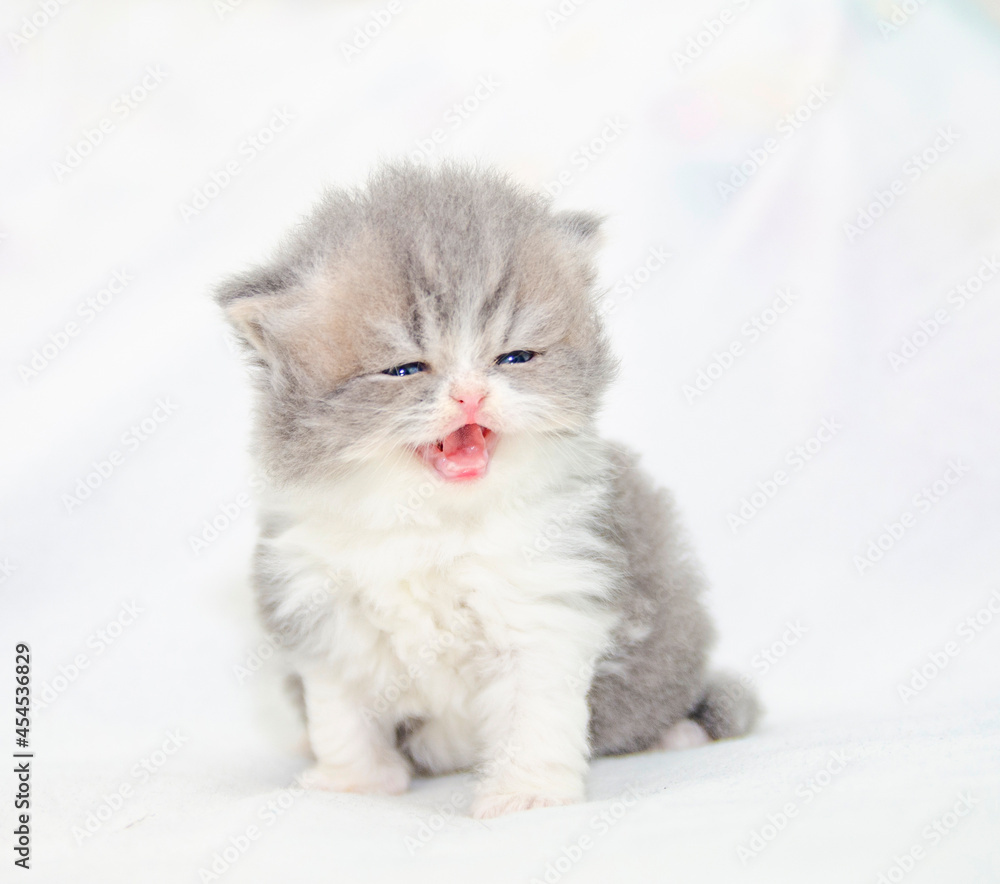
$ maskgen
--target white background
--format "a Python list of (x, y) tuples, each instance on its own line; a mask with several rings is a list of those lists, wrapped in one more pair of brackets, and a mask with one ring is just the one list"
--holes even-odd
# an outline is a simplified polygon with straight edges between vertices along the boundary
[[(1000, 248), (1000, 18), (984, 3), (907, 0), (908, 15), (881, 0), (565, 3), (493, 2), (388, 4), (244, 1), (67, 4), (47, 21), (40, 2), (8, 2), (0, 16), (2, 455), (0, 668), (11, 699), (14, 643), (31, 644), (36, 710), (33, 716), (33, 880), (191, 882), (254, 823), (261, 832), (221, 881), (508, 881), (551, 880), (847, 881), (998, 882), (1000, 635), (1000, 523), (998, 454), (999, 278), (962, 303), (954, 292)], [(606, 432), (642, 451), (647, 467), (674, 490), (710, 582), (720, 664), (751, 676), (769, 711), (752, 737), (692, 751), (598, 761), (589, 780), (590, 803), (480, 823), (469, 820), (466, 778), (419, 782), (405, 798), (289, 794), (281, 791), (306, 764), (274, 659), (241, 681), (233, 667), (258, 664), (262, 644), (246, 580), (255, 531), (249, 506), (200, 551), (191, 541), (248, 487), (248, 386), (209, 292), (222, 277), (261, 259), (326, 184), (357, 185), (381, 157), (478, 158), (555, 194), (557, 207), (593, 209), (609, 216), (600, 277), (611, 292), (658, 247), (673, 256), (628, 297), (611, 295), (609, 320), (624, 370), (602, 417)], [(734, 529), (729, 516), (779, 469), (789, 478), (746, 524)], [(1, 776), (2, 879), (12, 870), (13, 777)], [(741, 330), (782, 288), (794, 302), (756, 342)], [(785, 459), (827, 420), (840, 427), (798, 471)], [(696, 398), (683, 393), (735, 341), (744, 351)], [(889, 360), (940, 309), (948, 320), (903, 365)], [(844, 228), (899, 180), (891, 205), (860, 234)], [(79, 503), (67, 498), (116, 449), (124, 459)], [(924, 830), (969, 794), (972, 810), (936, 840)], [(174, 409), (141, 443), (123, 440), (162, 400)], [(957, 461), (964, 472), (932, 506), (914, 501)], [(184, 210), (234, 160), (239, 171), (196, 214)], [(602, 834), (594, 814), (613, 813), (628, 786), (645, 796)], [(84, 314), (117, 271), (131, 279), (97, 314)], [(377, 10), (387, 25), (357, 51), (345, 51)], [(934, 678), (905, 702), (898, 691), (926, 664)], [(745, 161), (746, 182), (724, 196), (719, 186)], [(280, 133), (260, 134), (279, 110), (292, 118)], [(859, 560), (881, 535), (885, 552), (875, 565)], [(141, 610), (127, 627), (110, 626), (130, 602)], [(772, 137), (777, 147), (757, 169), (749, 159)], [(969, 642), (957, 630), (978, 611), (982, 623)], [(939, 672), (930, 660), (951, 641), (956, 652)], [(897, 540), (884, 533), (908, 511), (913, 517)], [(917, 846), (918, 859), (904, 875), (894, 863)], [(799, 108), (799, 125), (788, 138), (778, 124)], [(154, 754), (172, 734), (181, 745), (170, 757)], [(76, 147), (105, 119), (98, 145)], [(12, 709), (0, 741), (13, 752)], [(289, 806), (270, 818), (268, 800)]]

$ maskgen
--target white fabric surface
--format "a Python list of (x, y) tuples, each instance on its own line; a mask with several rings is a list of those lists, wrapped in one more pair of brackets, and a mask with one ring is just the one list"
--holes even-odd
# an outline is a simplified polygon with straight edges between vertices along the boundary
[[(909, 14), (882, 0), (525, 3), (209, 3), (67, 4), (46, 22), (41, 3), (16, 0), (0, 13), (3, 135), (0, 273), (3, 420), (0, 649), (12, 673), (15, 642), (31, 644), (36, 708), (32, 723), (32, 872), (12, 867), (13, 774), (0, 775), (1, 880), (191, 882), (254, 823), (261, 835), (220, 878), (225, 881), (823, 881), (1000, 882), (1000, 615), (1000, 522), (998, 278), (967, 300), (954, 288), (996, 259), (1000, 236), (998, 20), (985, 4), (908, 1)], [(465, 777), (420, 782), (403, 798), (288, 794), (282, 791), (306, 762), (273, 658), (242, 681), (233, 670), (267, 654), (245, 582), (255, 533), (249, 491), (247, 382), (208, 294), (217, 280), (262, 256), (326, 183), (355, 184), (379, 158), (427, 152), (494, 162), (535, 188), (560, 180), (559, 207), (596, 209), (610, 216), (601, 277), (611, 290), (661, 248), (672, 257), (628, 296), (612, 296), (610, 321), (624, 370), (602, 420), (608, 434), (631, 443), (676, 495), (710, 580), (718, 663), (751, 676), (769, 711), (756, 734), (740, 741), (594, 763), (587, 804), (479, 823), (468, 818)], [(728, 518), (780, 469), (788, 476), (748, 523), (734, 530)], [(683, 389), (736, 341), (744, 350), (693, 402)], [(725, 200), (717, 185), (773, 137), (770, 156)], [(756, 341), (743, 325), (763, 313), (782, 288), (792, 304)], [(937, 315), (938, 331), (895, 369), (888, 356)], [(389, 25), (349, 59), (342, 47), (375, 13)], [(858, 237), (844, 231), (879, 194), (893, 203)], [(73, 169), (55, 167), (95, 127), (101, 140)], [(204, 550), (191, 543), (225, 507), (234, 518)], [(78, 506), (65, 501), (102, 460), (107, 475)], [(196, 215), (184, 210), (213, 178), (226, 184)], [(925, 664), (934, 678), (905, 701), (898, 690)], [(880, 562), (858, 568), (858, 558), (888, 529)], [(703, 48), (689, 64), (677, 57), (701, 33)], [(781, 121), (814, 96), (798, 127)], [(827, 422), (807, 461), (795, 457)], [(101, 825), (80, 839), (91, 813)], [(578, 150), (596, 138), (592, 162)]]

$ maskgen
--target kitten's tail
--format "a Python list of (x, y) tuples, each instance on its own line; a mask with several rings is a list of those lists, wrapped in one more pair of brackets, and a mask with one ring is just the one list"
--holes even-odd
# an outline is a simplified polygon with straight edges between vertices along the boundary
[(753, 728), (763, 710), (748, 681), (726, 673), (714, 673), (708, 677), (701, 700), (689, 714), (689, 718), (701, 726), (710, 738), (714, 740), (743, 736)]

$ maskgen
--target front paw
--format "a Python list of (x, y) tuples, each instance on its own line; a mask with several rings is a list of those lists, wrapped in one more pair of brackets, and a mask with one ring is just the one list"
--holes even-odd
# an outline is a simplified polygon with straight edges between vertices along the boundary
[(299, 776), (299, 782), (305, 788), (329, 791), (392, 795), (401, 794), (407, 790), (410, 779), (410, 772), (401, 759), (399, 764), (389, 764), (367, 768), (349, 768), (328, 764), (318, 763)]
[(471, 814), (475, 819), (491, 819), (512, 813), (539, 808), (574, 804), (576, 799), (551, 795), (545, 795), (526, 793), (509, 793), (484, 795), (477, 798), (472, 807)]

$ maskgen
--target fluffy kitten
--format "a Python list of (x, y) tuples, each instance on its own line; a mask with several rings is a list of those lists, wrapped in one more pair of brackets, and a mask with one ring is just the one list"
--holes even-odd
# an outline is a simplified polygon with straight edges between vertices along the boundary
[(331, 191), (270, 263), (223, 284), (216, 297), (251, 352), (257, 389), (256, 454), (268, 481), (255, 569), (256, 590), (267, 627), (282, 637), (303, 684), (310, 740), (317, 762), (304, 778), (314, 786), (341, 791), (402, 793), (414, 771), (435, 773), (475, 767), (479, 777), (473, 815), (483, 817), (583, 799), (588, 758), (740, 735), (754, 723), (756, 703), (735, 680), (710, 678), (704, 669), (712, 631), (700, 602), (701, 580), (678, 536), (669, 498), (637, 468), (635, 456), (595, 435), (594, 414), (616, 368), (595, 307), (593, 264), (599, 219), (583, 213), (553, 213), (548, 203), (495, 174), (450, 165), (433, 171), (405, 165), (384, 168), (360, 192)]

